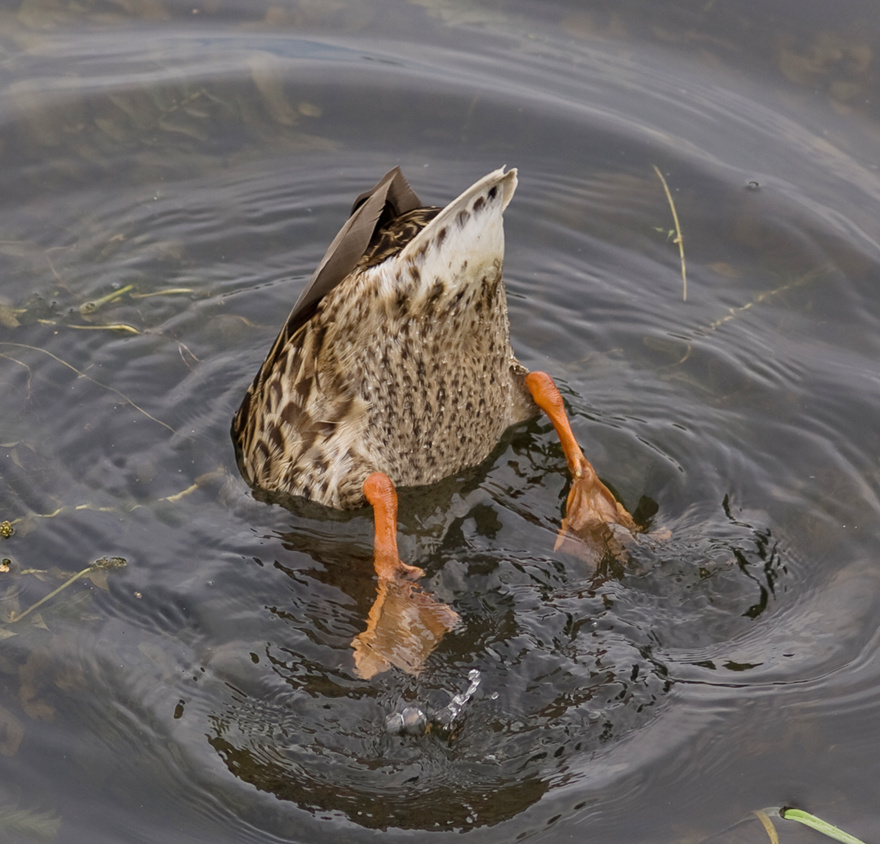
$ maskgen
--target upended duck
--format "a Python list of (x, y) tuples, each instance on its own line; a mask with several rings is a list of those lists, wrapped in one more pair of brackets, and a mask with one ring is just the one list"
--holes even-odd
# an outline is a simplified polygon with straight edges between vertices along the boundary
[(545, 372), (529, 372), (516, 358), (510, 344), (507, 302), (502, 276), (504, 249), (503, 214), (517, 187), (517, 171), (500, 169), (482, 178), (444, 208), (423, 206), (397, 167), (356, 200), (351, 213), (292, 310), (233, 419), (232, 434), (241, 471), (251, 485), (273, 496), (301, 496), (341, 510), (372, 505), (375, 520), (374, 563), (380, 585), (365, 631), (353, 641), (357, 672), (366, 678), (393, 665), (416, 674), (439, 639), (459, 621), (456, 613), (411, 583), (425, 573), (399, 559), (396, 537), (397, 488), (433, 483), (487, 458), (506, 429), (544, 410), (558, 433), (572, 479), (557, 546), (572, 539), (594, 549), (613, 541), (611, 525), (636, 533), (636, 522), (604, 485), (576, 442), (555, 382)]

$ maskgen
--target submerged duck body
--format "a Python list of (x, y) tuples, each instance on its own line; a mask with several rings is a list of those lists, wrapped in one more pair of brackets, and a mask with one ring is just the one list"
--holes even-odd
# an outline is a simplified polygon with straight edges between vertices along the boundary
[(311, 282), (295, 306), (232, 421), (241, 469), (250, 484), (270, 493), (302, 496), (342, 510), (366, 504), (363, 483), (373, 472), (385, 473), (395, 486), (430, 484), (487, 458), (507, 428), (539, 412), (525, 383), (528, 371), (517, 362), (510, 344), (507, 304), (502, 275), (504, 249), (503, 214), (517, 186), (516, 170), (497, 170), (483, 178), (443, 209), (422, 207), (397, 168), (357, 202), (351, 219), (331, 246)]
[(344, 510), (370, 503), (374, 517), (374, 565), (378, 578), (376, 598), (368, 614), (366, 630), (352, 640), (356, 673), (365, 678), (392, 667), (417, 674), (445, 633), (460, 623), (457, 613), (411, 582), (424, 573), (399, 559), (396, 539), (397, 487), (429, 484), (486, 459), (508, 427), (544, 410), (558, 433), (572, 480), (558, 542), (593, 563), (619, 548), (617, 527), (627, 536), (638, 529), (629, 514), (600, 480), (574, 438), (559, 391), (547, 373), (528, 372), (516, 359), (510, 345), (507, 304), (502, 275), (504, 250), (502, 216), (517, 186), (516, 170), (491, 172), (443, 209), (422, 206), (396, 167), (359, 199), (290, 314), (233, 419), (232, 432), (240, 468), (251, 485), (274, 497), (301, 496)]

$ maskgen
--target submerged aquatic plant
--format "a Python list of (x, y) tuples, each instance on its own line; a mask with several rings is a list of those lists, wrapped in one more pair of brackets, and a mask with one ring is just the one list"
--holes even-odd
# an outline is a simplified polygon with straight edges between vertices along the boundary
[(57, 838), (61, 821), (57, 814), (50, 810), (43, 811), (18, 807), (9, 806), (0, 808), (0, 836), (5, 840), (17, 840), (24, 839), (41, 842), (54, 842)]
[(79, 579), (98, 571), (108, 571), (123, 567), (127, 564), (125, 559), (118, 557), (101, 557), (89, 566), (67, 579), (64, 583), (32, 605), (22, 613), (13, 615), (9, 620), (10, 624), (20, 621), (41, 606), (52, 599)]

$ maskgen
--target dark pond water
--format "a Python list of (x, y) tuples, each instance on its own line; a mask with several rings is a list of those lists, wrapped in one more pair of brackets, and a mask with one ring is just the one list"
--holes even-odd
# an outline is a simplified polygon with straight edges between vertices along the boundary
[[(878, 656), (880, 469), (880, 83), (877, 4), (841, 2), (573, 2), (134, 0), (15, 0), (0, 10), (0, 513), (16, 530), (0, 547), (11, 564), (0, 589), (0, 837), (9, 842), (296, 842), (417, 840), (658, 842), (768, 840), (760, 826), (724, 832), (755, 808), (798, 804), (868, 840), (880, 840), (880, 660)], [(228, 431), (231, 416), (288, 310), (359, 193), (398, 163), (424, 201), (441, 204), (499, 165), (518, 166), (521, 185), (505, 219), (513, 343), (523, 363), (558, 377), (586, 453), (630, 508), (646, 497), (659, 505), (652, 532), (623, 564), (598, 574), (552, 549), (565, 495), (564, 459), (549, 424), (540, 419), (510, 431), (486, 465), (401, 499), (402, 555), (428, 572), (427, 587), (463, 618), (416, 678), (394, 671), (359, 680), (349, 651), (373, 598), (371, 515), (303, 507), (294, 512), (255, 501), (238, 475)], [(453, 735), (390, 736), (384, 719), (410, 705), (439, 712), (464, 697)], [(124, 557), (125, 568), (91, 571), (21, 620), (10, 621), (101, 557)], [(666, 178), (685, 237), (687, 301), (669, 203), (654, 166)], [(788, 841), (823, 841), (814, 831), (783, 829)]]

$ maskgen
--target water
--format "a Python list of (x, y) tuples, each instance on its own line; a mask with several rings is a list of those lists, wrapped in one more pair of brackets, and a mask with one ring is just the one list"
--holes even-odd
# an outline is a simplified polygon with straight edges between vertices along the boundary
[[(700, 841), (723, 832), (753, 809), (796, 803), (866, 839), (878, 838), (878, 478), (878, 111), (874, 5), (804, 3), (638, 4), (399, 2), (262, 4), (26, 0), (0, 13), (2, 152), (0, 215), (0, 509), (16, 530), (0, 547), (12, 564), (1, 595), (0, 820), (4, 840), (82, 842), (422, 840), (442, 833), (482, 841)], [(629, 562), (596, 573), (552, 549), (565, 494), (564, 459), (543, 419), (511, 430), (487, 463), (431, 488), (401, 495), (401, 554), (428, 572), (427, 588), (463, 618), (415, 679), (394, 671), (358, 680), (349, 648), (372, 602), (371, 518), (304, 505), (292, 512), (255, 501), (237, 474), (228, 429), (231, 415), (287, 312), (357, 194), (398, 163), (423, 200), (439, 204), (502, 163), (520, 168), (520, 187), (505, 219), (513, 343), (522, 362), (558, 377), (586, 453), (631, 509), (644, 497), (660, 508)], [(396, 734), (385, 721), (410, 707), (431, 716), (456, 709), (454, 729)], [(125, 558), (125, 569), (88, 573), (19, 622), (7, 622), (102, 556)], [(685, 303), (670, 206), (654, 166), (666, 177), (684, 233), (689, 296)]]

